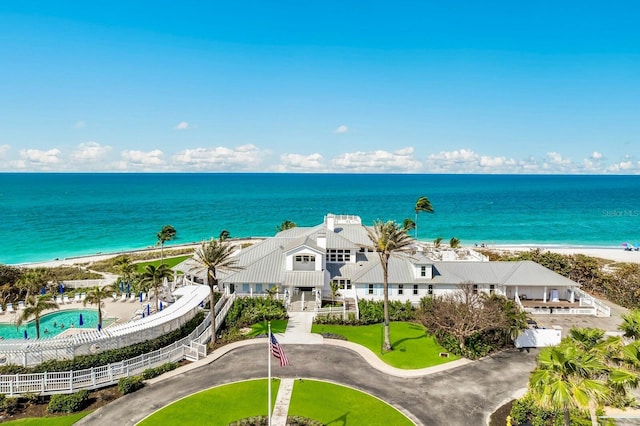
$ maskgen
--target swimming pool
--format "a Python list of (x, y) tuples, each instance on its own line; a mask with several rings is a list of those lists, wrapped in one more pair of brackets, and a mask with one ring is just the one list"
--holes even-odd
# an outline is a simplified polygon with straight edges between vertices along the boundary
[[(95, 309), (71, 309), (52, 312), (45, 315), (40, 318), (40, 335), (41, 339), (54, 337), (64, 331), (71, 327), (83, 329), (96, 329), (98, 321), (98, 311)], [(4, 339), (24, 339), (24, 333), (26, 329), (29, 340), (36, 338), (35, 320), (31, 319), (28, 323), (24, 322), (20, 327), (16, 327), (15, 324), (0, 324), (0, 336)], [(79, 325), (80, 314), (82, 314), (83, 320), (83, 325)], [(110, 322), (103, 317), (103, 326), (105, 326)], [(16, 318), (20, 314), (16, 312)]]

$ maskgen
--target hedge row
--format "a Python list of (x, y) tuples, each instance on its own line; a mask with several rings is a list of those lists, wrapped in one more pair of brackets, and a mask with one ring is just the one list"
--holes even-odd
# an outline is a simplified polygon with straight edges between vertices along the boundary
[[(356, 325), (366, 325), (380, 323), (384, 322), (384, 305), (383, 301), (360, 300), (358, 303), (360, 317), (359, 321), (355, 318), (355, 314), (349, 313), (346, 319), (343, 319), (342, 314), (337, 314), (317, 315), (315, 321), (318, 324), (333, 324)], [(411, 321), (415, 319), (416, 315), (416, 308), (414, 308), (410, 301), (403, 302), (397, 301), (389, 301), (389, 315), (391, 321)]]
[(278, 300), (272, 300), (268, 298), (260, 298), (240, 297), (235, 299), (234, 303), (228, 313), (225, 321), (227, 328), (239, 328), (246, 327), (261, 321), (267, 321), (287, 318), (287, 312), (282, 302)]
[(89, 390), (82, 390), (72, 394), (60, 394), (52, 395), (49, 403), (46, 410), (50, 413), (74, 413), (83, 410), (87, 405), (89, 398)]

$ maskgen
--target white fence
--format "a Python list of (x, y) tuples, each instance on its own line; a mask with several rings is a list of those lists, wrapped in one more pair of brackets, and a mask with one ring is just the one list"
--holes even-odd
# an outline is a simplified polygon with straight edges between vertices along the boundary
[(74, 289), (79, 288), (92, 288), (97, 287), (101, 288), (107, 285), (113, 284), (114, 280), (104, 279), (88, 279), (84, 280), (69, 280), (61, 281), (65, 288), (70, 288)]
[(95, 389), (116, 384), (120, 378), (139, 374), (146, 369), (158, 366), (168, 362), (176, 362), (182, 360), (195, 348), (198, 355), (206, 355), (206, 346), (202, 345), (196, 346), (190, 344), (209, 331), (211, 314), (209, 313), (201, 324), (188, 336), (162, 349), (127, 360), (99, 367), (76, 371), (7, 375), (0, 375), (0, 393), (10, 396), (15, 396), (30, 393), (45, 395), (64, 393), (72, 393), (82, 389)]
[(200, 303), (209, 296), (209, 288), (205, 286), (184, 286), (175, 291), (177, 301), (163, 310), (144, 318), (113, 326), (97, 331), (78, 334), (70, 337), (33, 340), (6, 340), (0, 342), (0, 364), (14, 364), (26, 366), (36, 365), (51, 359), (70, 359), (76, 356), (94, 354), (108, 350), (121, 348), (152, 339), (156, 338), (179, 328), (194, 317), (201, 308)]

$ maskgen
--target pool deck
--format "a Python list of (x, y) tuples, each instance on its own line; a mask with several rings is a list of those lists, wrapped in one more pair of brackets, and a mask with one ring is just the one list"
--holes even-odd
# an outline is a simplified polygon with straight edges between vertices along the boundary
[[(136, 310), (142, 310), (142, 304), (137, 300), (133, 302), (128, 301), (122, 302), (119, 299), (115, 301), (110, 297), (103, 302), (103, 308), (102, 312), (103, 318), (117, 318), (111, 325), (126, 323), (134, 317)], [(96, 305), (87, 304), (86, 306), (81, 303), (72, 302), (67, 304), (59, 304), (60, 310), (48, 310), (43, 315), (52, 312), (75, 309), (97, 309)], [(13, 313), (8, 312), (0, 314), (0, 323), (5, 324), (15, 323), (19, 310), (17, 310)], [(89, 330), (89, 329), (69, 329), (59, 335), (67, 336)], [(154, 301), (144, 303), (153, 303)]]

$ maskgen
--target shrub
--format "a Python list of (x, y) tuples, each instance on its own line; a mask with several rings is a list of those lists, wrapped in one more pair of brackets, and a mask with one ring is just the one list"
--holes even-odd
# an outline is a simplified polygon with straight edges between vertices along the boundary
[(287, 314), (286, 309), (281, 301), (264, 298), (238, 297), (234, 302), (228, 313), (225, 321), (227, 326), (230, 328), (234, 327), (239, 328), (246, 327), (258, 322), (280, 319), (287, 319)]
[(15, 413), (18, 408), (18, 398), (8, 397), (4, 394), (0, 394), (0, 411), (10, 415)]
[(166, 372), (171, 371), (177, 368), (179, 364), (172, 362), (168, 362), (166, 363), (154, 368), (150, 368), (143, 371), (141, 375), (144, 380), (148, 380), (160, 376)]
[(124, 395), (134, 392), (144, 387), (143, 377), (139, 376), (133, 376), (129, 377), (124, 377), (118, 380), (118, 388), (120, 392)]
[(89, 390), (82, 390), (72, 394), (58, 394), (52, 396), (46, 410), (50, 413), (74, 413), (83, 410), (87, 404), (89, 396)]

